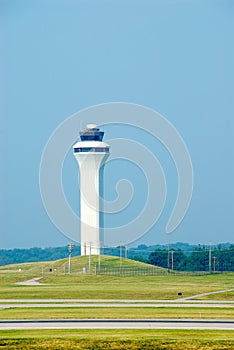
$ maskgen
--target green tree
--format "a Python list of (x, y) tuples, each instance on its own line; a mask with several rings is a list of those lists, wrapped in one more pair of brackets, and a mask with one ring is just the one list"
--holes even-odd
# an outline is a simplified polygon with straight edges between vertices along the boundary
[(153, 265), (162, 267), (167, 268), (168, 266), (168, 251), (166, 250), (160, 250), (160, 249), (155, 251), (150, 254), (148, 259), (148, 263)]

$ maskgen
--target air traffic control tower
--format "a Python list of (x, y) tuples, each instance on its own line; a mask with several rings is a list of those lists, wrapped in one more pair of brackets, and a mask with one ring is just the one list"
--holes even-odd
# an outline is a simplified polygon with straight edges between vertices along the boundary
[(99, 255), (104, 241), (103, 231), (100, 227), (102, 213), (100, 211), (100, 201), (99, 194), (103, 192), (103, 177), (102, 172), (100, 169), (109, 155), (109, 145), (102, 141), (104, 134), (95, 124), (88, 124), (86, 130), (79, 132), (81, 141), (77, 142), (73, 147), (74, 151), (74, 155), (79, 165), (80, 173), (80, 217), (81, 225), (80, 229), (81, 249), (81, 255), (88, 255), (90, 254)]

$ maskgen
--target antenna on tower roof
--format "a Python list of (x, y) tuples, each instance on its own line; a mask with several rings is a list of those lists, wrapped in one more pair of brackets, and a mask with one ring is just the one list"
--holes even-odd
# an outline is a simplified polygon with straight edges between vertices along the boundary
[(96, 129), (97, 127), (97, 125), (95, 124), (87, 124), (87, 129)]

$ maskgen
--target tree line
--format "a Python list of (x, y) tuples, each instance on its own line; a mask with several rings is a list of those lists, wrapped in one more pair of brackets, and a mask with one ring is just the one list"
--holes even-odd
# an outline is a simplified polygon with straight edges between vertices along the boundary
[(205, 247), (200, 247), (196, 248), (191, 252), (185, 252), (179, 249), (156, 250), (150, 254), (147, 260), (148, 263), (173, 270), (182, 271), (207, 271), (211, 272), (224, 271), (234, 271), (234, 244), (228, 248), (223, 249), (219, 248), (209, 249)]
[[(129, 248), (122, 246), (111, 248), (103, 248), (101, 254), (124, 257), (173, 270), (182, 271), (208, 271), (212, 272), (221, 271), (234, 271), (234, 245), (228, 244), (221, 244), (217, 246), (196, 246), (183, 243), (176, 243), (169, 246), (163, 245), (152, 246), (140, 245), (136, 248)], [(62, 247), (57, 247), (20, 249), (0, 250), (0, 266), (4, 265), (28, 262), (51, 261), (65, 258), (69, 255), (68, 246), (64, 246)], [(74, 245), (72, 256), (80, 255), (80, 246)]]
[[(29, 262), (52, 261), (64, 258), (68, 256), (68, 246), (64, 246), (62, 247), (55, 247), (41, 248), (37, 247), (25, 249), (12, 249), (6, 250), (4, 249), (0, 250), (0, 266), (4, 265)], [(73, 255), (80, 255), (80, 246), (74, 246)]]

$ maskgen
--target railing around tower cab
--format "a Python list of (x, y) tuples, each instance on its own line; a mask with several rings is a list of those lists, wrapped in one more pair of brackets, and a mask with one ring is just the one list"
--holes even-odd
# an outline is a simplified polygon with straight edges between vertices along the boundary
[(103, 152), (107, 153), (109, 152), (109, 148), (107, 147), (80, 147), (78, 148), (74, 148), (74, 153), (91, 152)]

